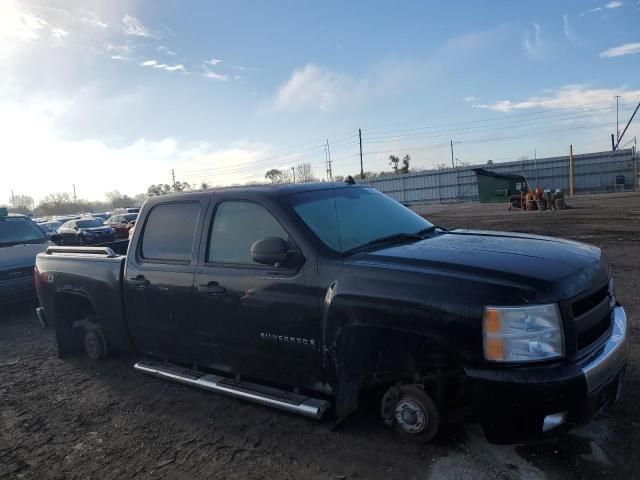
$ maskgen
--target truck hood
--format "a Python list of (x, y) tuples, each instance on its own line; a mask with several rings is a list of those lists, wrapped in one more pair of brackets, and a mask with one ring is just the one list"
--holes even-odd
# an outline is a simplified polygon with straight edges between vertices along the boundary
[(424, 269), (446, 271), (491, 278), (512, 282), (527, 284), (534, 282), (550, 284), (571, 278), (564, 293), (568, 295), (573, 295), (608, 277), (608, 269), (602, 259), (600, 248), (572, 241), (536, 235), (490, 231), (454, 230), (438, 234), (417, 242), (392, 246), (368, 252), (357, 260), (408, 269)]
[(14, 246), (0, 248), (0, 270), (9, 270), (22, 267), (35, 266), (36, 255), (45, 251), (46, 251), (47, 247), (53, 245), (51, 242), (43, 242), (45, 243), (16, 245)]

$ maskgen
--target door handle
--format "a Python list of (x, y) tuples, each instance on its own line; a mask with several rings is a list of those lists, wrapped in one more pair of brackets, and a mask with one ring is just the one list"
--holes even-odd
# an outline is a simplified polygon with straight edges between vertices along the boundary
[(138, 288), (142, 288), (146, 287), (150, 285), (150, 281), (146, 279), (143, 275), (139, 275), (137, 276), (129, 279), (130, 284)]
[(212, 281), (205, 285), (199, 285), (198, 290), (203, 293), (205, 293), (210, 296), (216, 296), (223, 293), (227, 290), (218, 284), (218, 282)]

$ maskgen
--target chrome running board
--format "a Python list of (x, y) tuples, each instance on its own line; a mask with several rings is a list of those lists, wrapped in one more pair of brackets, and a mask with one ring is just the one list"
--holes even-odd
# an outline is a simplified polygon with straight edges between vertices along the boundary
[(151, 361), (139, 361), (134, 365), (134, 369), (161, 378), (166, 379), (220, 393), (278, 409), (316, 419), (320, 419), (324, 412), (331, 406), (328, 401), (296, 394), (282, 390), (253, 383), (239, 381), (221, 376), (205, 373), (175, 365)]

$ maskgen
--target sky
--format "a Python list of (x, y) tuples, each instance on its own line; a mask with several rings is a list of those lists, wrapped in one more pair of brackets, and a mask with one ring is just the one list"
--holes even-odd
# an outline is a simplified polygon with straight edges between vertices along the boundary
[[(616, 95), (619, 99), (620, 131), (640, 99), (640, 0), (520, 1), (322, 1), (69, 0), (1, 0), (0, 5), (0, 203), (7, 202), (12, 191), (39, 199), (50, 193), (76, 191), (79, 198), (103, 201), (106, 192), (117, 190), (130, 195), (146, 191), (148, 185), (176, 180), (213, 186), (262, 181), (270, 168), (288, 169), (302, 162), (310, 162), (317, 178), (326, 178), (326, 146), (328, 141), (333, 176), (360, 172), (358, 128), (362, 133), (364, 171), (390, 170), (388, 155), (411, 156), (411, 169), (427, 169), (451, 165), (452, 146), (456, 166), (567, 154), (569, 143), (576, 153), (611, 150), (610, 135), (616, 132)], [(639, 117), (624, 135), (621, 146), (640, 134)]]

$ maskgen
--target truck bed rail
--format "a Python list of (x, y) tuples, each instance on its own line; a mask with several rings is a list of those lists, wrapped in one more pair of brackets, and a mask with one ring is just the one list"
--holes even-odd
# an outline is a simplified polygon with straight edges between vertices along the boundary
[(102, 247), (68, 246), (51, 246), (47, 248), (46, 253), (47, 255), (51, 255), (57, 253), (71, 253), (80, 254), (103, 255), (109, 258), (113, 258), (119, 256), (111, 248), (107, 247)]

